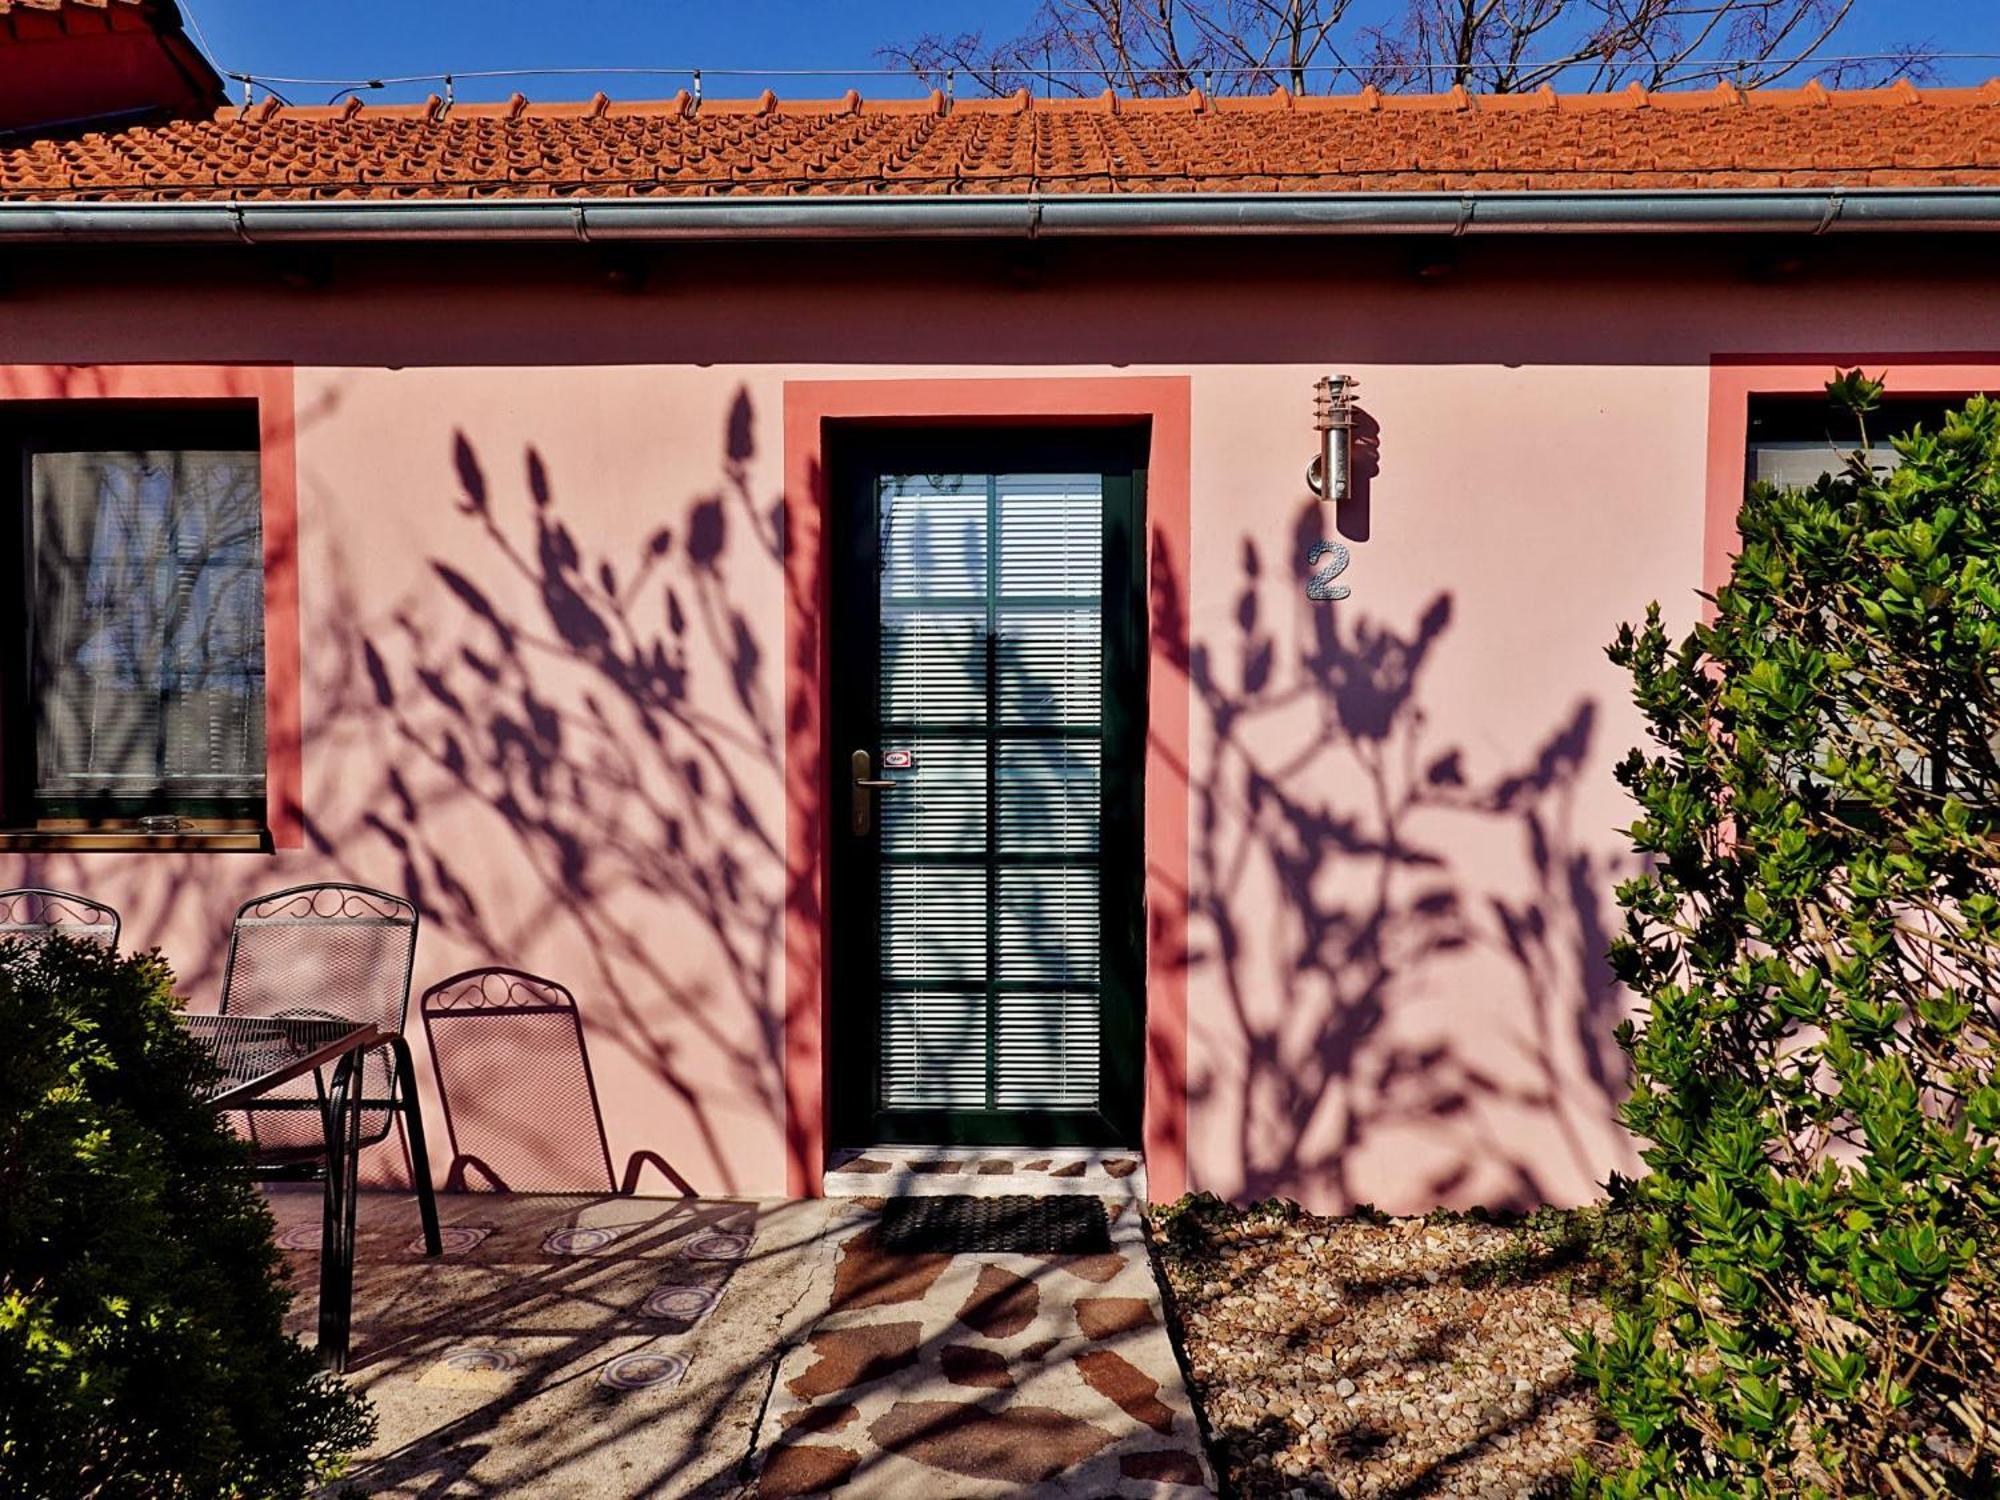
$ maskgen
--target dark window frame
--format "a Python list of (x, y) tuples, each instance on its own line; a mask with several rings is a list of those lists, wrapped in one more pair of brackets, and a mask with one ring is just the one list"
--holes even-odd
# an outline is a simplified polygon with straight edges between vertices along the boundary
[[(258, 407), (254, 401), (212, 400), (127, 401), (90, 399), (0, 404), (0, 849), (185, 848), (268, 849), (269, 734), (257, 793), (225, 797), (154, 796), (59, 799), (38, 796), (35, 771), (40, 750), (35, 651), (33, 455), (43, 452), (241, 450), (259, 455), (259, 525), (263, 528), (263, 456)], [(268, 644), (268, 599), (258, 632)]]

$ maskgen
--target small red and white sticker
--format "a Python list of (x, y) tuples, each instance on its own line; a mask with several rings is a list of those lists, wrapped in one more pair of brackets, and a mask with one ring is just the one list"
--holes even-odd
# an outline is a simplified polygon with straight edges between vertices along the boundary
[(913, 767), (913, 752), (906, 749), (886, 750), (881, 758), (884, 769), (909, 769)]

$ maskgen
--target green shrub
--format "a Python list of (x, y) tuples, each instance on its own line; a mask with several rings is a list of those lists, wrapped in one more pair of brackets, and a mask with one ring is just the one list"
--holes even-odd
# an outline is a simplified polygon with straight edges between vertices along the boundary
[[(1653, 744), (1619, 769), (1641, 812), (1631, 834), (1651, 869), (1618, 892), (1625, 919), (1612, 962), (1643, 1005), (1642, 1023), (1620, 1029), (1636, 1078), (1623, 1118), (1643, 1141), (1650, 1175), (1631, 1187), (1645, 1269), (1602, 1339), (1579, 1336), (1580, 1366), (1641, 1455), (1629, 1472), (1577, 1481), (1608, 1496), (1996, 1495), (1996, 1381), (2000, 1096), (1994, 1071), (2000, 963), (2000, 405), (1977, 397), (1940, 427), (1893, 439), (1902, 466), (1878, 477), (1863, 459), (1806, 489), (1753, 488), (1741, 514), (1742, 550), (1709, 624), (1673, 644), (1653, 607), (1643, 630), (1624, 629), (1609, 654), (1628, 671)], [(1864, 426), (1882, 388), (1853, 371), (1828, 387)]]
[(371, 1434), (369, 1409), (280, 1329), (287, 1302), (267, 1209), (245, 1176), (243, 1147), (193, 1091), (205, 1062), (174, 1020), (173, 976), (159, 957), (119, 957), (92, 945), (55, 940), (43, 945), (0, 944), (0, 1494), (44, 1496), (282, 1497), (301, 1494)]

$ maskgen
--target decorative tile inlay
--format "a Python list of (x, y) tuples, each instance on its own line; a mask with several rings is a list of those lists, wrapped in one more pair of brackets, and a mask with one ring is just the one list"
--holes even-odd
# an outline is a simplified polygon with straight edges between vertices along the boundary
[[(440, 1229), (441, 1252), (446, 1255), (463, 1253), (477, 1247), (492, 1234), (491, 1228), (467, 1226), (445, 1226)], [(428, 1254), (423, 1236), (419, 1233), (407, 1242), (405, 1248), (407, 1253), (422, 1255)]]
[(585, 1255), (603, 1248), (619, 1238), (620, 1230), (613, 1228), (595, 1228), (571, 1227), (552, 1231), (543, 1239), (542, 1248), (545, 1253), (568, 1256)]
[(709, 1286), (676, 1284), (663, 1286), (651, 1293), (642, 1304), (641, 1311), (648, 1317), (692, 1322), (702, 1317), (714, 1307), (719, 1299), (718, 1289)]
[(521, 1362), (511, 1351), (491, 1346), (467, 1345), (449, 1349), (422, 1374), (417, 1383), (428, 1388), (463, 1391), (495, 1392), (508, 1390), (514, 1383)]
[(628, 1391), (678, 1384), (688, 1369), (688, 1360), (682, 1355), (652, 1351), (639, 1351), (621, 1356), (605, 1366), (599, 1376), (599, 1384), (612, 1389)]
[(752, 1243), (752, 1235), (728, 1231), (708, 1231), (693, 1237), (683, 1246), (681, 1253), (686, 1259), (720, 1262), (741, 1260), (748, 1252)]
[(471, 1374), (489, 1374), (510, 1372), (518, 1367), (519, 1359), (511, 1351), (489, 1346), (465, 1346), (447, 1351), (438, 1362), (446, 1368), (457, 1372)]

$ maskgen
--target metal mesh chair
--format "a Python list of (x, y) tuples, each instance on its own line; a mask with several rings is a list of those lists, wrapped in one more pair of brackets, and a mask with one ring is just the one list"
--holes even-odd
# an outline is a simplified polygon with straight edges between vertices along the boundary
[[(233, 923), (219, 1009), (225, 1014), (282, 1017), (336, 1017), (373, 1023), (392, 1040), (366, 1054), (358, 1071), (362, 1093), (361, 1146), (382, 1141), (400, 1114), (429, 1250), (438, 1253), (436, 1209), (410, 1053), (404, 1033), (419, 917), (411, 903), (388, 893), (357, 885), (327, 883), (300, 886), (254, 898), (240, 908)], [(258, 1100), (245, 1114), (258, 1163), (272, 1174), (308, 1173), (323, 1160), (324, 1146), (318, 1079), (308, 1075)]]
[(9, 939), (32, 941), (54, 936), (93, 941), (115, 950), (120, 932), (120, 916), (115, 909), (77, 894), (46, 887), (22, 887), (0, 891), (0, 942)]
[(453, 1156), (447, 1187), (534, 1192), (616, 1191), (616, 1183), (575, 997), (563, 984), (511, 968), (491, 967), (458, 973), (424, 991), (419, 1007), (440, 1091)]

